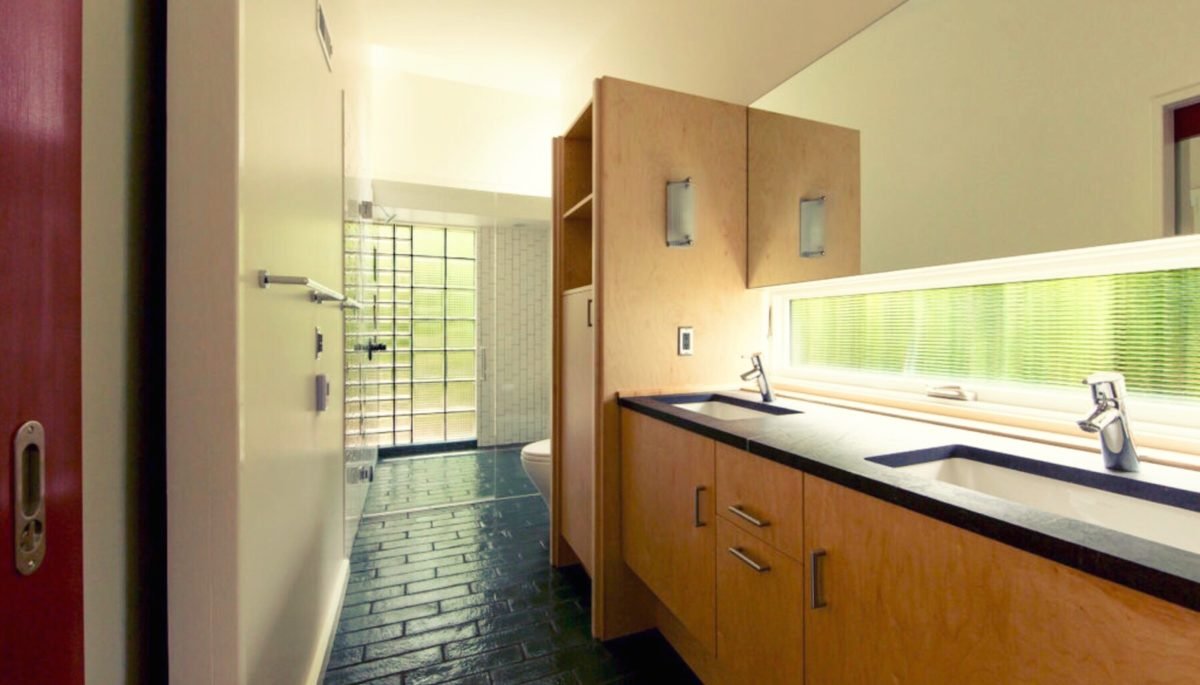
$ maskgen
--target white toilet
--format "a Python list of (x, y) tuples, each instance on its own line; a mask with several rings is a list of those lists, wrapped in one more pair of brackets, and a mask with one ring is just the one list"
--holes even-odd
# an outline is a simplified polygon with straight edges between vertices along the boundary
[(523, 469), (534, 484), (548, 507), (549, 502), (551, 483), (551, 443), (549, 439), (545, 439), (528, 444), (521, 450), (521, 461)]

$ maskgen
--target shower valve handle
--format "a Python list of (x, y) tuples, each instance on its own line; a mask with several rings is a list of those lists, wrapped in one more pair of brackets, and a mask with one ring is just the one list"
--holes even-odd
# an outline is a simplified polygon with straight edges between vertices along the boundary
[(377, 351), (383, 351), (387, 349), (387, 345), (384, 343), (373, 343), (373, 342), (366, 345), (355, 345), (354, 350), (357, 351), (366, 351), (368, 354), (368, 359), (373, 361), (373, 354)]

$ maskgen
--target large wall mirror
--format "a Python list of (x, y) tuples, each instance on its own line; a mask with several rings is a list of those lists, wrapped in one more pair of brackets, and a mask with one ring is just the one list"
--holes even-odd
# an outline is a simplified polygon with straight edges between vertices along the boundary
[(861, 136), (861, 268), (866, 273), (1156, 238), (1175, 234), (1178, 208), (1172, 107), (1200, 101), (1200, 55), (1194, 35), (1200, 23), (1200, 2), (1132, 2), (1124, 0), (911, 0), (754, 103), (755, 108), (857, 129)]

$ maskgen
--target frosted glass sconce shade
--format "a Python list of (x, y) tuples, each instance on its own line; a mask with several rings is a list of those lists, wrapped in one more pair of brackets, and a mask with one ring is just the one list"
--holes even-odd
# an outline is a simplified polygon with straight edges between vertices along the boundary
[(800, 257), (810, 258), (821, 257), (825, 252), (825, 196), (811, 199), (800, 199)]
[(666, 243), (668, 247), (685, 247), (693, 245), (695, 240), (694, 196), (693, 186), (690, 177), (681, 181), (668, 181), (667, 189)]

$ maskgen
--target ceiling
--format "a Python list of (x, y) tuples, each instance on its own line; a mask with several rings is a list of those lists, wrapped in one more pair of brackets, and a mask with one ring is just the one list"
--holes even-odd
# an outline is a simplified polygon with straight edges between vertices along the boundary
[(538, 95), (557, 96), (561, 79), (566, 69), (580, 59), (605, 31), (639, 3), (634, 0), (608, 0), (588, 2), (573, 0), (364, 0), (366, 21), (365, 38), (373, 47), (375, 63), (430, 77)]
[(362, 0), (366, 19), (366, 35), (375, 65), (441, 79), (559, 99), (586, 101), (593, 77), (611, 75), (747, 105), (900, 4), (905, 0), (604, 0), (587, 2), (576, 0)]

